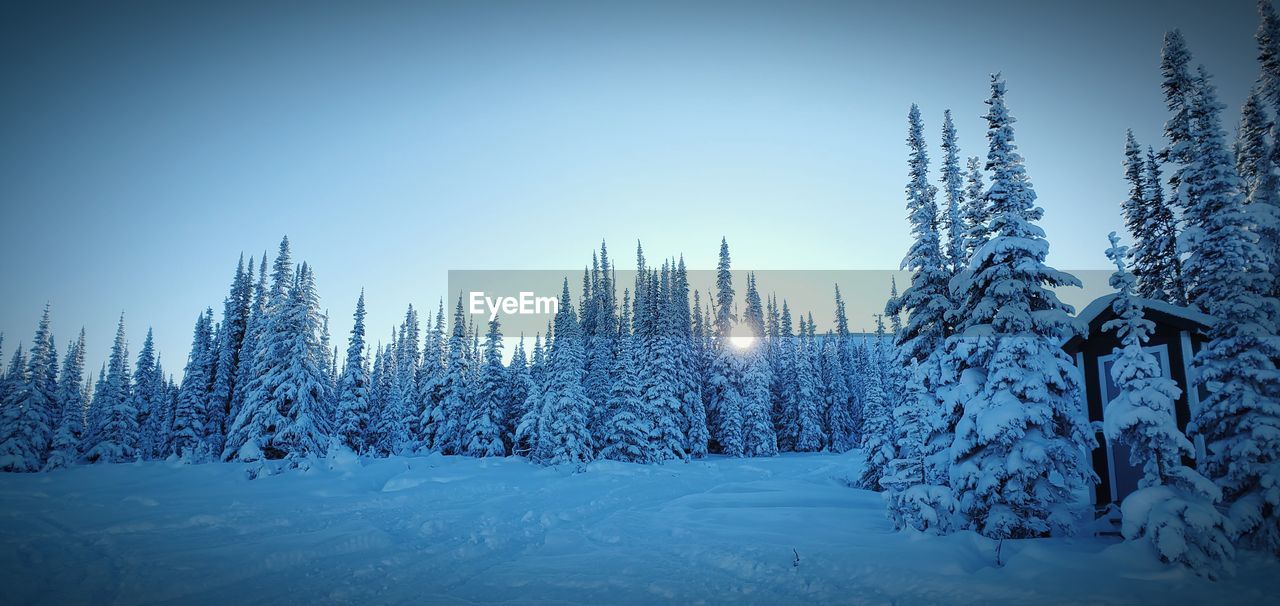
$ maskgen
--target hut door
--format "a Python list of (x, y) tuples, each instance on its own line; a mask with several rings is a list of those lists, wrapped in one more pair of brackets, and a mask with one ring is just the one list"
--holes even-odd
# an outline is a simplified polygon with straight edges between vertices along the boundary
[[(1138, 489), (1138, 482), (1142, 476), (1141, 461), (1137, 467), (1130, 462), (1130, 450), (1128, 446), (1107, 438), (1108, 472), (1113, 502), (1121, 503), (1126, 496)], [(1112, 379), (1111, 373), (1115, 357), (1115, 354), (1099, 357), (1098, 362), (1099, 366), (1101, 397), (1104, 419), (1107, 404), (1118, 395), (1119, 391)], [(1168, 377), (1170, 372), (1168, 349), (1164, 344), (1143, 348), (1146, 352), (1156, 357), (1161, 364), (1163, 376)], [(1168, 410), (1170, 416), (1174, 415), (1174, 410)]]

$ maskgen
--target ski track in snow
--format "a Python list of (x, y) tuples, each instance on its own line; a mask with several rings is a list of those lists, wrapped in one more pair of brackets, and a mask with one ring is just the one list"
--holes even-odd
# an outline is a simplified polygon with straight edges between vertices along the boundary
[(232, 464), (184, 466), (162, 462), (78, 467), (46, 474), (0, 474), (0, 581), (7, 603), (148, 603), (718, 604), (1153, 603), (1262, 603), (1280, 593), (1280, 563), (1259, 554), (1241, 553), (1238, 575), (1215, 584), (1156, 562), (1137, 545), (1090, 537), (1005, 542), (1003, 567), (994, 566), (995, 543), (970, 533), (933, 537), (892, 531), (879, 494), (847, 487), (857, 473), (857, 455), (791, 454), (765, 459), (720, 459), (646, 466), (599, 461), (580, 474), (534, 466), (521, 459), (476, 459), (438, 456), (365, 460), (363, 468), (344, 464), (247, 480), (243, 466)]

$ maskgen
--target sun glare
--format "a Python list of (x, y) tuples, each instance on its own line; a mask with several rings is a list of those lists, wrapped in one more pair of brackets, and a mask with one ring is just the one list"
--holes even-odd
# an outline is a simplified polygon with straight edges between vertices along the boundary
[(735, 335), (729, 337), (730, 344), (735, 348), (739, 350), (745, 350), (750, 348), (756, 341), (756, 337), (749, 335), (739, 336)]

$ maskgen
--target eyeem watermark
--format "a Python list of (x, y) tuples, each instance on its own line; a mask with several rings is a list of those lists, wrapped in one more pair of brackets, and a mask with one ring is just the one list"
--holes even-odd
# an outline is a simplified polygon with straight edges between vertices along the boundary
[(558, 310), (558, 298), (550, 296), (546, 297), (538, 297), (531, 291), (520, 291), (516, 297), (505, 296), (489, 297), (482, 291), (470, 291), (468, 299), (470, 307), (468, 312), (473, 315), (479, 315), (487, 312), (489, 321), (495, 320), (499, 312), (505, 315), (555, 315)]
[[(634, 307), (636, 290), (644, 290), (653, 276), (637, 274), (636, 269), (610, 269), (606, 282), (604, 274), (593, 276), (588, 268), (585, 281), (582, 269), (519, 269), (449, 270), (447, 292), (454, 294), (444, 302), (447, 310), (459, 301), (469, 326), (500, 319), (503, 337), (514, 340), (520, 335), (546, 335), (549, 323), (560, 308), (562, 290), (567, 285), (573, 309), (582, 318), (585, 288), (606, 290), (615, 321), (622, 317), (622, 303), (629, 298)], [(883, 314), (894, 279), (900, 291), (911, 283), (910, 272), (891, 270), (759, 270), (735, 269), (730, 272), (735, 293), (733, 304), (739, 317), (744, 316), (748, 279), (754, 280), (767, 319), (769, 303), (787, 307), (794, 327), (801, 316), (808, 322), (811, 313), (818, 334), (837, 328), (835, 290), (838, 286), (850, 333), (874, 333), (877, 315)], [(715, 323), (719, 274), (715, 269), (689, 269), (685, 275), (690, 316), (697, 309), (704, 323)], [(1114, 292), (1108, 285), (1111, 270), (1069, 271), (1083, 282), (1085, 288), (1065, 287), (1056, 290), (1059, 297), (1079, 311), (1102, 295)], [(598, 314), (587, 317), (598, 321)]]

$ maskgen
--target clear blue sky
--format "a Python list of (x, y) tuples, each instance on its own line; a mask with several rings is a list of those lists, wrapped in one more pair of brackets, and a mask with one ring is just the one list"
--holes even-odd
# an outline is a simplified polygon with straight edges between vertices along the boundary
[(0, 10), (0, 205), (0, 258), (5, 259), (0, 318), (7, 358), (19, 338), (28, 342), (43, 303), (52, 302), (60, 352), (80, 326), (87, 326), (92, 370), (104, 359), (116, 318), (124, 310), (134, 353), (151, 324), (170, 372), (181, 372), (195, 316), (208, 304), (219, 310), (239, 252), (258, 256), (288, 233), (297, 257), (313, 263), (337, 342), (344, 343), (356, 295), (366, 288), (373, 338), (385, 337), (408, 303), (433, 310), (451, 268), (580, 268), (603, 237), (628, 265), (637, 237), (653, 258), (683, 252), (693, 268), (712, 268), (721, 235), (728, 236), (737, 269), (893, 269), (908, 245), (903, 205), (906, 109), (919, 102), (935, 147), (943, 109), (954, 110), (965, 156), (986, 153), (982, 116), (990, 72), (1004, 72), (1019, 143), (1046, 214), (1052, 262), (1062, 269), (1104, 268), (1105, 234), (1121, 227), (1117, 203), (1126, 195), (1120, 164), (1125, 127), (1156, 146), (1164, 116), (1157, 65), (1163, 31), (1182, 27), (1196, 58), (1215, 74), (1231, 125), (1256, 74), (1254, 2), (930, 2), (492, 2), (420, 3), (228, 2), (10, 3)]

